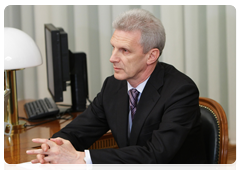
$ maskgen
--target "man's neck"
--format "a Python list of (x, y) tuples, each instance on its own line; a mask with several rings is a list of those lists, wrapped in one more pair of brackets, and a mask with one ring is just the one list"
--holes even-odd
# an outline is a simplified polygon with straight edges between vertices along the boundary
[(142, 74), (141, 78), (140, 78), (137, 80), (133, 80), (129, 81), (127, 80), (131, 86), (135, 88), (140, 84), (150, 77), (150, 76), (154, 70), (157, 64), (155, 64), (155, 65), (150, 67)]

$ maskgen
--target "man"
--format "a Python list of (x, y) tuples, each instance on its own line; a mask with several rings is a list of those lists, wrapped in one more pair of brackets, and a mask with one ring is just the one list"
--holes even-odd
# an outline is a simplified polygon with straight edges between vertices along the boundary
[[(114, 75), (106, 79), (100, 92), (95, 98), (91, 105), (80, 115), (64, 128), (57, 133), (53, 135), (52, 139), (33, 139), (33, 142), (42, 143), (42, 149), (26, 151), (29, 154), (37, 154), (37, 158), (31, 162), (36, 163), (106, 163), (136, 163), (205, 163), (205, 155), (201, 131), (199, 103), (198, 104), (199, 93), (197, 87), (191, 79), (170, 65), (158, 62), (158, 59), (162, 52), (165, 42), (165, 31), (160, 21), (147, 11), (140, 9), (135, 9), (125, 13), (113, 22), (113, 26), (115, 30), (110, 41), (113, 48), (110, 62), (113, 63)], [(96, 140), (110, 129), (120, 149), (109, 149), (87, 150)]]

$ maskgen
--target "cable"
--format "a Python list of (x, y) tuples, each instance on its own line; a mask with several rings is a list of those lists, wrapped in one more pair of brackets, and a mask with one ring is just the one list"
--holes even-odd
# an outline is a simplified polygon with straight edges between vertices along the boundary
[(91, 105), (92, 102), (88, 97), (87, 99)]
[(24, 127), (32, 127), (41, 125), (52, 121), (57, 120), (58, 119), (57, 118), (44, 122), (38, 124), (30, 125), (25, 124)]

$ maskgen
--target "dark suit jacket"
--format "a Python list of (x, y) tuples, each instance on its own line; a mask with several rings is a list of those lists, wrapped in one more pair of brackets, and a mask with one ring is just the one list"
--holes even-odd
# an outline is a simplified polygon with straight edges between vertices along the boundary
[(144, 89), (137, 107), (137, 110), (133, 121), (130, 139), (128, 139), (128, 122), (129, 106), (127, 88), (127, 82), (118, 80), (111, 76), (106, 79), (101, 90), (88, 108), (68, 125), (52, 137), (61, 137), (70, 140), (74, 147), (78, 150), (82, 150), (86, 149), (100, 137), (110, 129), (120, 149), (109, 149), (89, 150), (93, 163), (145, 163), (143, 164), (152, 163), (205, 163), (205, 156), (204, 147), (201, 133), (201, 129), (199, 103), (199, 93), (197, 87), (191, 79), (170, 65), (163, 63), (158, 63), (154, 71), (150, 77)]

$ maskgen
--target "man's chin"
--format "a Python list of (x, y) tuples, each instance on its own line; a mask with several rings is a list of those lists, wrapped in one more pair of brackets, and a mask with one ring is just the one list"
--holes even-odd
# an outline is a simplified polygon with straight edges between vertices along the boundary
[(114, 75), (115, 79), (120, 80), (126, 80), (126, 77), (120, 74), (116, 73), (114, 73)]

